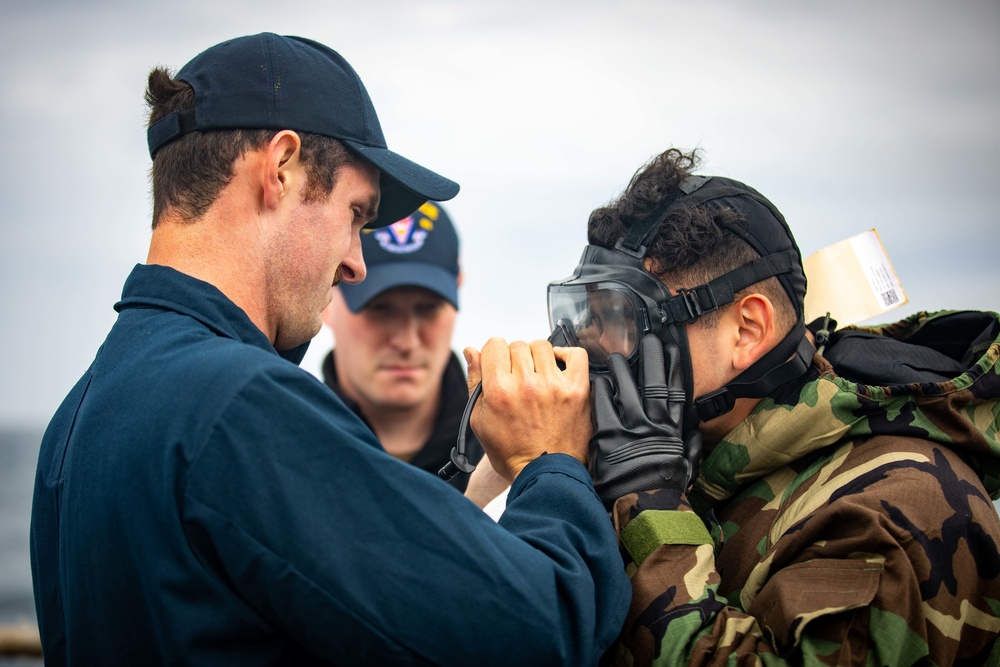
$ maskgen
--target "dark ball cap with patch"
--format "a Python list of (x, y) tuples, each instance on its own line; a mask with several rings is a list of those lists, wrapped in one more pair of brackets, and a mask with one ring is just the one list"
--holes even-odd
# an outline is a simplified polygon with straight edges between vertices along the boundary
[(372, 102), (361, 80), (345, 59), (327, 46), (305, 38), (262, 33), (228, 40), (205, 50), (181, 68), (176, 77), (192, 86), (195, 96), (195, 109), (171, 113), (148, 127), (147, 140), (151, 158), (163, 146), (191, 132), (227, 129), (285, 129), (322, 135), (341, 140), (348, 148), (380, 170), (381, 200), (377, 218), (366, 226), (373, 228), (387, 225), (407, 216), (428, 200), (449, 200), (459, 192), (458, 184), (389, 150)]
[(412, 214), (384, 228), (363, 231), (361, 237), (362, 252), (368, 273), (360, 284), (341, 283), (339, 287), (349, 309), (355, 313), (361, 310), (373, 299), (389, 289), (408, 286), (421, 287), (437, 294), (458, 308), (459, 242), (456, 230), (446, 211), (439, 203), (428, 201)]

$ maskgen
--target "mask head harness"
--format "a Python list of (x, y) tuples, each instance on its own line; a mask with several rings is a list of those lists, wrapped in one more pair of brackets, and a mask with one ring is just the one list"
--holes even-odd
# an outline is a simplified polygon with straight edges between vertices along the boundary
[[(799, 251), (781, 213), (759, 193), (738, 181), (719, 177), (691, 176), (682, 183), (676, 196), (667, 199), (647, 218), (632, 225), (612, 249), (588, 245), (572, 277), (550, 283), (548, 293), (550, 324), (567, 332), (567, 338), (588, 350), (592, 373), (607, 372), (607, 356), (618, 351), (636, 368), (639, 341), (647, 332), (657, 335), (665, 344), (674, 343), (682, 351), (684, 384), (688, 396), (693, 396), (693, 378), (684, 325), (733, 302), (735, 293), (768, 278), (776, 275), (797, 311), (798, 322), (779, 344), (723, 388), (695, 398), (688, 408), (699, 419), (684, 419), (693, 429), (699, 420), (710, 420), (731, 410), (737, 397), (763, 397), (807, 370), (815, 350), (804, 333), (803, 306), (806, 284)], [(642, 265), (649, 245), (665, 219), (679, 205), (735, 208), (742, 216), (741, 223), (724, 226), (751, 246), (761, 257), (704, 284), (679, 290), (674, 294)]]

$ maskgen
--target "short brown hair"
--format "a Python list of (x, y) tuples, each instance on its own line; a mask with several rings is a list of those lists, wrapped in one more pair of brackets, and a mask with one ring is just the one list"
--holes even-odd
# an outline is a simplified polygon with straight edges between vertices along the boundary
[[(151, 170), (153, 208), (152, 225), (154, 229), (165, 210), (173, 209), (186, 221), (198, 220), (205, 213), (232, 178), (234, 162), (245, 153), (265, 146), (276, 133), (274, 129), (232, 129), (190, 133), (161, 147), (156, 153)], [(316, 201), (328, 196), (333, 189), (337, 173), (342, 166), (355, 163), (360, 159), (352, 153), (337, 139), (310, 133), (299, 133), (301, 140), (300, 158), (306, 167), (308, 184), (303, 196), (304, 201)], [(190, 85), (173, 77), (166, 68), (154, 68), (149, 75), (145, 98), (150, 111), (149, 126), (172, 112), (190, 109), (195, 106), (194, 92)]]

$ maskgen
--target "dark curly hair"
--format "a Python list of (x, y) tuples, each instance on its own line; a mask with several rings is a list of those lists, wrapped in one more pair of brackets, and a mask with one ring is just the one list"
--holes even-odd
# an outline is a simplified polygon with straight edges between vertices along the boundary
[[(274, 129), (235, 129), (231, 130), (195, 131), (165, 145), (157, 151), (151, 170), (153, 208), (152, 225), (154, 229), (163, 213), (168, 208), (174, 210), (186, 221), (194, 221), (202, 216), (233, 177), (233, 163), (245, 153), (265, 146), (276, 133)], [(318, 201), (328, 196), (333, 189), (337, 172), (344, 165), (355, 163), (360, 159), (348, 150), (339, 140), (315, 134), (300, 132), (301, 143), (300, 156), (306, 168), (308, 183), (302, 199), (306, 202)], [(150, 112), (148, 124), (152, 124), (172, 112), (193, 108), (195, 104), (194, 92), (190, 85), (174, 78), (167, 69), (157, 67), (150, 72), (144, 98)]]
[[(744, 222), (742, 213), (730, 207), (681, 205), (674, 207), (649, 244), (646, 256), (652, 261), (651, 272), (672, 289), (691, 288), (709, 281), (758, 258), (759, 254), (739, 236), (727, 228)], [(701, 164), (701, 156), (697, 150), (686, 153), (676, 148), (670, 148), (652, 159), (636, 172), (622, 194), (607, 205), (593, 210), (588, 221), (588, 243), (611, 249), (635, 222), (644, 220), (654, 214), (665, 198), (677, 196), (680, 184)], [(780, 334), (788, 333), (797, 320), (795, 308), (777, 278), (772, 277), (736, 293), (737, 300), (750, 293), (762, 293), (774, 304)], [(713, 326), (719, 321), (720, 311), (712, 311), (696, 321), (705, 326)]]

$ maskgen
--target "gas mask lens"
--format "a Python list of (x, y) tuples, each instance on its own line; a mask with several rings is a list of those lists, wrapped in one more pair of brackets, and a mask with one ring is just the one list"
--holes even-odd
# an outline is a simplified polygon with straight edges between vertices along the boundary
[(550, 326), (554, 327), (560, 324), (570, 330), (579, 345), (587, 350), (591, 367), (597, 369), (606, 369), (609, 355), (618, 352), (631, 361), (637, 350), (638, 341), (645, 332), (643, 309), (635, 303), (632, 292), (615, 286), (594, 284), (574, 286), (550, 285), (548, 296)]

